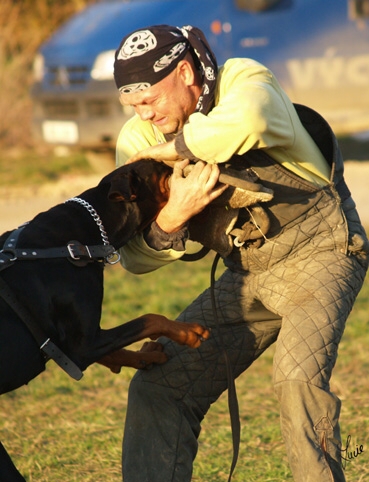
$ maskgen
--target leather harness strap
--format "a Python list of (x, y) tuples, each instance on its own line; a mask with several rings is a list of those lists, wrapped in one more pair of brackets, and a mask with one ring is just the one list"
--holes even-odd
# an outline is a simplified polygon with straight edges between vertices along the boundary
[(2, 250), (0, 254), (0, 270), (4, 268), (16, 260), (31, 260), (53, 258), (71, 258), (71, 260), (79, 260), (83, 258), (90, 260), (96, 260), (108, 258), (114, 255), (116, 249), (111, 245), (91, 245), (93, 246), (84, 245), (77, 241), (70, 241), (66, 246), (51, 248), (17, 248), (17, 242), (20, 234), (26, 225), (22, 225), (11, 233), (5, 242)]
[[(79, 367), (60, 350), (43, 331), (25, 307), (18, 300), (15, 293), (4, 280), (0, 276), (0, 295), (19, 317), (29, 330), (41, 350), (45, 356), (46, 360), (53, 359), (68, 375), (77, 380), (81, 380), (83, 373)], [(41, 258), (60, 257), (63, 252), (63, 257), (72, 256), (67, 247), (51, 249), (17, 249), (16, 245), (20, 234), (26, 225), (22, 225), (11, 233), (8, 237), (0, 254), (0, 271), (11, 266), (18, 260), (22, 259), (24, 260), (31, 259), (35, 260)]]
[[(22, 225), (11, 233), (8, 237), (0, 254), (0, 271), (9, 267), (19, 260), (32, 260), (52, 258), (66, 258), (78, 266), (85, 266), (88, 262), (101, 260), (109, 258), (115, 254), (115, 248), (111, 245), (105, 245), (89, 246), (83, 245), (77, 241), (70, 241), (67, 246), (54, 248), (38, 249), (25, 249), (16, 247), (19, 236), (26, 225)], [(19, 301), (13, 291), (4, 280), (0, 276), (0, 295), (4, 300), (14, 311), (28, 328), (41, 350), (45, 355), (47, 360), (52, 359), (70, 376), (76, 380), (80, 380), (84, 374), (79, 367), (60, 350), (43, 331), (25, 307)]]
[(41, 351), (46, 355), (47, 359), (53, 359), (68, 375), (77, 380), (81, 380), (83, 373), (77, 365), (71, 360), (55, 345), (34, 320), (28, 311), (18, 300), (15, 294), (5, 281), (0, 276), (0, 295), (4, 300), (15, 312), (27, 327), (39, 346)]
[[(0, 271), (12, 266), (17, 260), (35, 260), (40, 259), (63, 258), (67, 259), (77, 266), (86, 266), (87, 263), (96, 261), (114, 264), (119, 261), (119, 256), (114, 247), (110, 244), (104, 227), (100, 218), (92, 206), (81, 198), (72, 198), (66, 202), (73, 201), (79, 203), (88, 210), (99, 228), (103, 243), (104, 244), (88, 246), (76, 241), (71, 241), (65, 246), (53, 248), (17, 248), (18, 239), (21, 233), (28, 223), (26, 223), (10, 233), (4, 244), (3, 248), (0, 252)], [(0, 295), (4, 300), (14, 311), (28, 328), (47, 360), (52, 359), (69, 375), (76, 380), (80, 380), (84, 374), (79, 367), (62, 352), (50, 339), (44, 332), (37, 323), (26, 308), (19, 301), (15, 293), (0, 276)]]
[(115, 253), (115, 249), (112, 245), (107, 246), (97, 245), (92, 246), (84, 245), (76, 241), (70, 241), (66, 246), (53, 248), (39, 249), (8, 248), (4, 249), (4, 253), (9, 253), (13, 255), (13, 260), (29, 260), (57, 258), (71, 258), (71, 260), (77, 260), (84, 258), (93, 261), (101, 259), (102, 260)]
[(235, 381), (230, 360), (228, 355), (220, 328), (220, 324), (217, 312), (215, 293), (215, 275), (218, 262), (220, 258), (220, 254), (216, 253), (211, 270), (211, 302), (213, 315), (219, 332), (219, 336), (224, 355), (227, 373), (228, 395), (228, 404), (230, 416), (232, 434), (233, 448), (233, 456), (228, 481), (231, 482), (232, 476), (237, 463), (239, 453), (241, 426), (240, 422), (239, 409)]

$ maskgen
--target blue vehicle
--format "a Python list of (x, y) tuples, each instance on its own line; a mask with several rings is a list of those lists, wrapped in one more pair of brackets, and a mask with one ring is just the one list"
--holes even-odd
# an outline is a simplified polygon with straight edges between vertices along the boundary
[(191, 24), (203, 29), (221, 65), (228, 57), (248, 57), (256, 59), (271, 69), (294, 102), (306, 104), (320, 112), (330, 123), (337, 135), (357, 133), (369, 129), (369, 0), (139, 0), (125, 1), (112, 0), (95, 3), (76, 15), (56, 32), (41, 48), (34, 62), (35, 81), (32, 91), (34, 106), (33, 126), (36, 140), (54, 144), (66, 144), (94, 148), (114, 145), (121, 126), (134, 112), (120, 105), (113, 77), (114, 53), (124, 35), (137, 28), (158, 24), (182, 25)]

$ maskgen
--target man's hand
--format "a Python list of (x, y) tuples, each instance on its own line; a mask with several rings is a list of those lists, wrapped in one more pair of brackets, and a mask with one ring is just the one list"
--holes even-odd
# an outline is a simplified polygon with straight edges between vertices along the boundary
[(174, 164), (173, 174), (171, 178), (171, 183), (169, 200), (157, 217), (156, 222), (162, 230), (168, 233), (176, 232), (184, 226), (190, 218), (202, 211), (207, 205), (219, 196), (226, 190), (228, 186), (223, 184), (216, 186), (219, 178), (219, 169), (217, 165), (207, 163), (200, 161), (195, 164), (192, 170), (187, 177), (183, 177), (183, 170), (189, 163), (188, 159)]
[(173, 167), (175, 161), (183, 160), (177, 154), (175, 147), (174, 140), (171, 141), (166, 143), (158, 144), (154, 146), (149, 147), (137, 153), (126, 161), (126, 165), (127, 164), (143, 159), (153, 159), (157, 161), (161, 161), (170, 166)]

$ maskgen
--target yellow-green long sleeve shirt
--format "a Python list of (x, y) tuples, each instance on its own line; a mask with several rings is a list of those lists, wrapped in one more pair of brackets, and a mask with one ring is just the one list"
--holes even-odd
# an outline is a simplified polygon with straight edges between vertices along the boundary
[[(318, 186), (324, 186), (329, 180), (329, 167), (322, 154), (301, 123), (293, 105), (270, 70), (256, 61), (249, 59), (229, 59), (219, 71), (215, 96), (215, 105), (208, 115), (193, 112), (176, 140), (176, 146), (184, 146), (184, 152), (210, 163), (220, 163), (228, 161), (234, 154), (241, 155), (252, 149), (262, 149), (279, 163), (296, 174)], [(138, 116), (134, 116), (123, 127), (117, 141), (116, 158), (118, 166), (124, 164), (127, 159), (139, 151), (165, 141), (164, 137), (150, 122), (141, 120)], [(171, 249), (160, 251), (154, 250), (148, 246), (142, 236), (138, 236), (121, 250), (122, 263), (125, 268), (136, 273), (148, 272), (181, 257), (183, 253)]]

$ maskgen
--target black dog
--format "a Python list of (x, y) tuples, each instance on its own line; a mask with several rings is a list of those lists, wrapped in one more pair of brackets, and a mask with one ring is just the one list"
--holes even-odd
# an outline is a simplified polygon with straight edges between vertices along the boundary
[[(47, 360), (52, 358), (74, 378), (79, 379), (86, 368), (94, 362), (99, 362), (118, 372), (121, 366), (126, 365), (138, 368), (154, 362), (163, 363), (167, 358), (160, 351), (132, 352), (120, 348), (142, 339), (166, 336), (181, 344), (197, 347), (209, 336), (209, 331), (200, 325), (176, 322), (160, 315), (148, 314), (109, 330), (101, 330), (100, 323), (103, 294), (103, 264), (116, 261), (116, 250), (125, 244), (137, 233), (142, 231), (156, 216), (168, 199), (168, 180), (173, 170), (165, 165), (154, 161), (143, 160), (122, 167), (105, 176), (97, 187), (87, 190), (79, 196), (38, 215), (29, 223), (14, 231), (3, 234), (0, 238), (0, 310), (0, 393), (9, 392), (27, 383), (44, 370)], [(24, 481), (0, 442), (0, 480), (10, 482)]]

